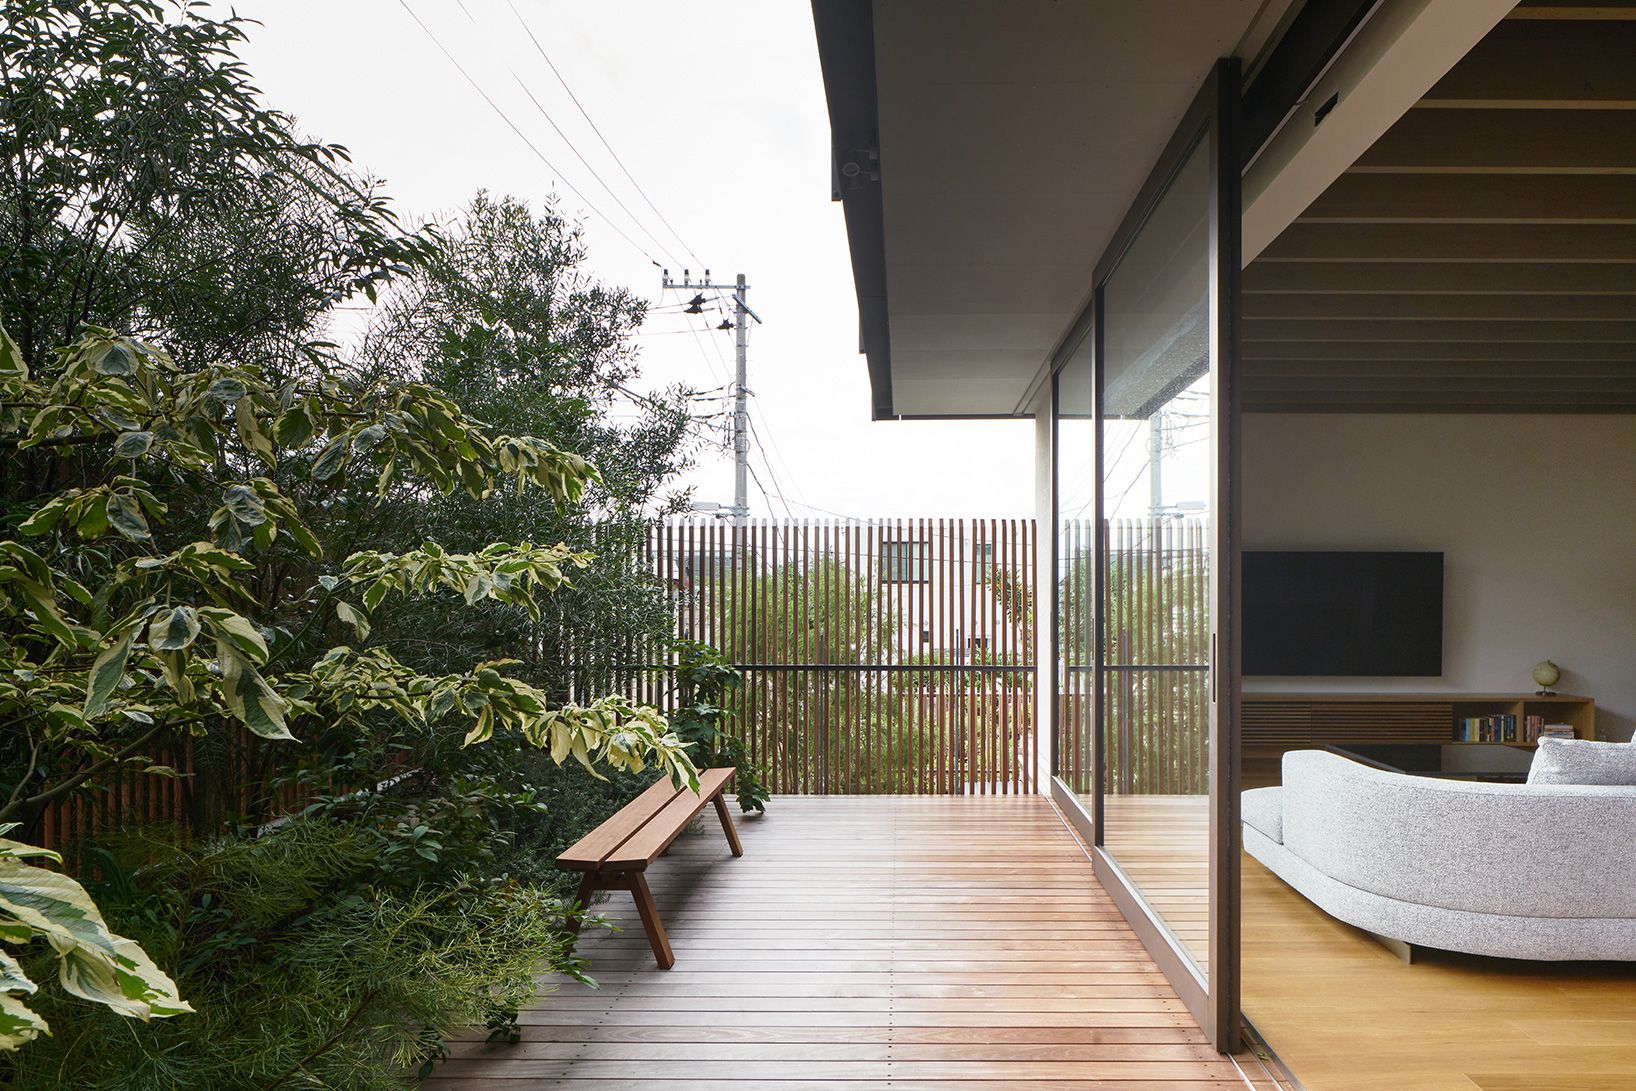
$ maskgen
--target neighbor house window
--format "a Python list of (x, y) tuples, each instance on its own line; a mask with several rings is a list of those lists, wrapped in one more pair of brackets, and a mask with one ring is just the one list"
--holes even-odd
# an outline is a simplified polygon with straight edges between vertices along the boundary
[(975, 542), (972, 548), (972, 573), (974, 582), (980, 585), (988, 579), (994, 564), (994, 542)]
[(928, 583), (930, 579), (929, 543), (922, 541), (889, 541), (882, 543), (881, 562), (881, 582), (891, 584), (913, 584)]

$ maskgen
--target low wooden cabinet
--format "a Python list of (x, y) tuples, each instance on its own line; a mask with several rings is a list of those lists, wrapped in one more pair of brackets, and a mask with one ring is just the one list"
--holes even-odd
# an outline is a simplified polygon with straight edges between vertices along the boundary
[(1511, 714), (1522, 724), (1529, 715), (1543, 715), (1549, 723), (1572, 724), (1577, 738), (1588, 739), (1595, 736), (1595, 702), (1590, 698), (1566, 694), (1470, 694), (1246, 693), (1242, 699), (1242, 774), (1246, 788), (1279, 783), (1282, 754), (1293, 749), (1319, 749), (1335, 743), (1447, 743), (1456, 741), (1456, 726), (1469, 717)]

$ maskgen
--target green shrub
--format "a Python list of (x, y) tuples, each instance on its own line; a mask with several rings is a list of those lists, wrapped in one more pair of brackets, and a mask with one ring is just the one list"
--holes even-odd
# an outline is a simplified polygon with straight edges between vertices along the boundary
[(111, 1089), (398, 1088), (439, 1054), (448, 1035), (490, 1023), (504, 1031), (518, 1008), (536, 994), (536, 972), (583, 973), (563, 924), (564, 904), (549, 890), (509, 880), (460, 879), (395, 888), (394, 864), (381, 859), (379, 838), (363, 826), (302, 817), (258, 838), (223, 838), (184, 847), (157, 831), (129, 837), (102, 853), (99, 899), (113, 926), (137, 938), (160, 964), (172, 968), (198, 1013), (186, 1019), (133, 1023), (107, 1011), (57, 996), (42, 997), (39, 1006), (55, 1033), (0, 1061), (0, 1084), (22, 1090), (65, 1087)]

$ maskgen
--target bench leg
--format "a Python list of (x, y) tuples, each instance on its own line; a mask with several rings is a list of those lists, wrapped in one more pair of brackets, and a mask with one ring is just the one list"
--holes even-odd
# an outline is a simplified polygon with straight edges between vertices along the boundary
[(736, 857), (741, 857), (744, 853), (730, 814), (726, 805), (723, 794), (717, 794), (713, 800), (714, 806), (722, 826), (732, 853)]
[[(593, 873), (587, 873), (583, 876), (574, 900), (584, 912), (589, 910), (591, 896), (599, 887)], [(567, 926), (569, 931), (574, 934), (579, 933), (581, 922), (578, 917), (572, 917), (568, 922)]]
[(658, 965), (661, 969), (671, 969), (676, 961), (650, 890), (641, 871), (631, 874), (628, 881), (646, 933)]

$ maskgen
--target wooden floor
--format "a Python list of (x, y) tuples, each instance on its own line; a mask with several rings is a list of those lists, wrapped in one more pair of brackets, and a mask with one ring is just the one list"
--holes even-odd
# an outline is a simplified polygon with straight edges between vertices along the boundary
[[(1409, 966), (1364, 933), (1332, 919), (1246, 854), (1242, 880), (1243, 1010), (1306, 1091), (1636, 1091), (1636, 965), (1616, 963), (1545, 964), (1425, 951)], [(1107, 798), (1105, 843), (1183, 943), (1203, 964), (1208, 888), (1206, 845), (1208, 816), (1204, 797), (1130, 796)]]
[(1329, 917), (1247, 855), (1243, 864), (1243, 1007), (1246, 1015), (1308, 1091), (1636, 1091), (1636, 967), (1628, 963), (1541, 963), (1427, 952), (1408, 965), (1362, 933)]
[(427, 1083), (432, 1089), (585, 1088), (589, 1091), (717, 1087), (780, 1091), (802, 1088), (991, 1091), (1211, 1091), (1249, 1086), (1237, 1062), (1216, 1055), (1092, 876), (1089, 861), (1050, 805), (1041, 798), (780, 797), (763, 818), (740, 821), (746, 857), (731, 859), (713, 818), (686, 834), (648, 873), (679, 961), (670, 972), (656, 969), (627, 897), (616, 893), (602, 909), (627, 927), (620, 933), (587, 931), (582, 947), (602, 987), (597, 992), (569, 983), (523, 1014), (524, 1038), (513, 1047), (463, 1041)]

